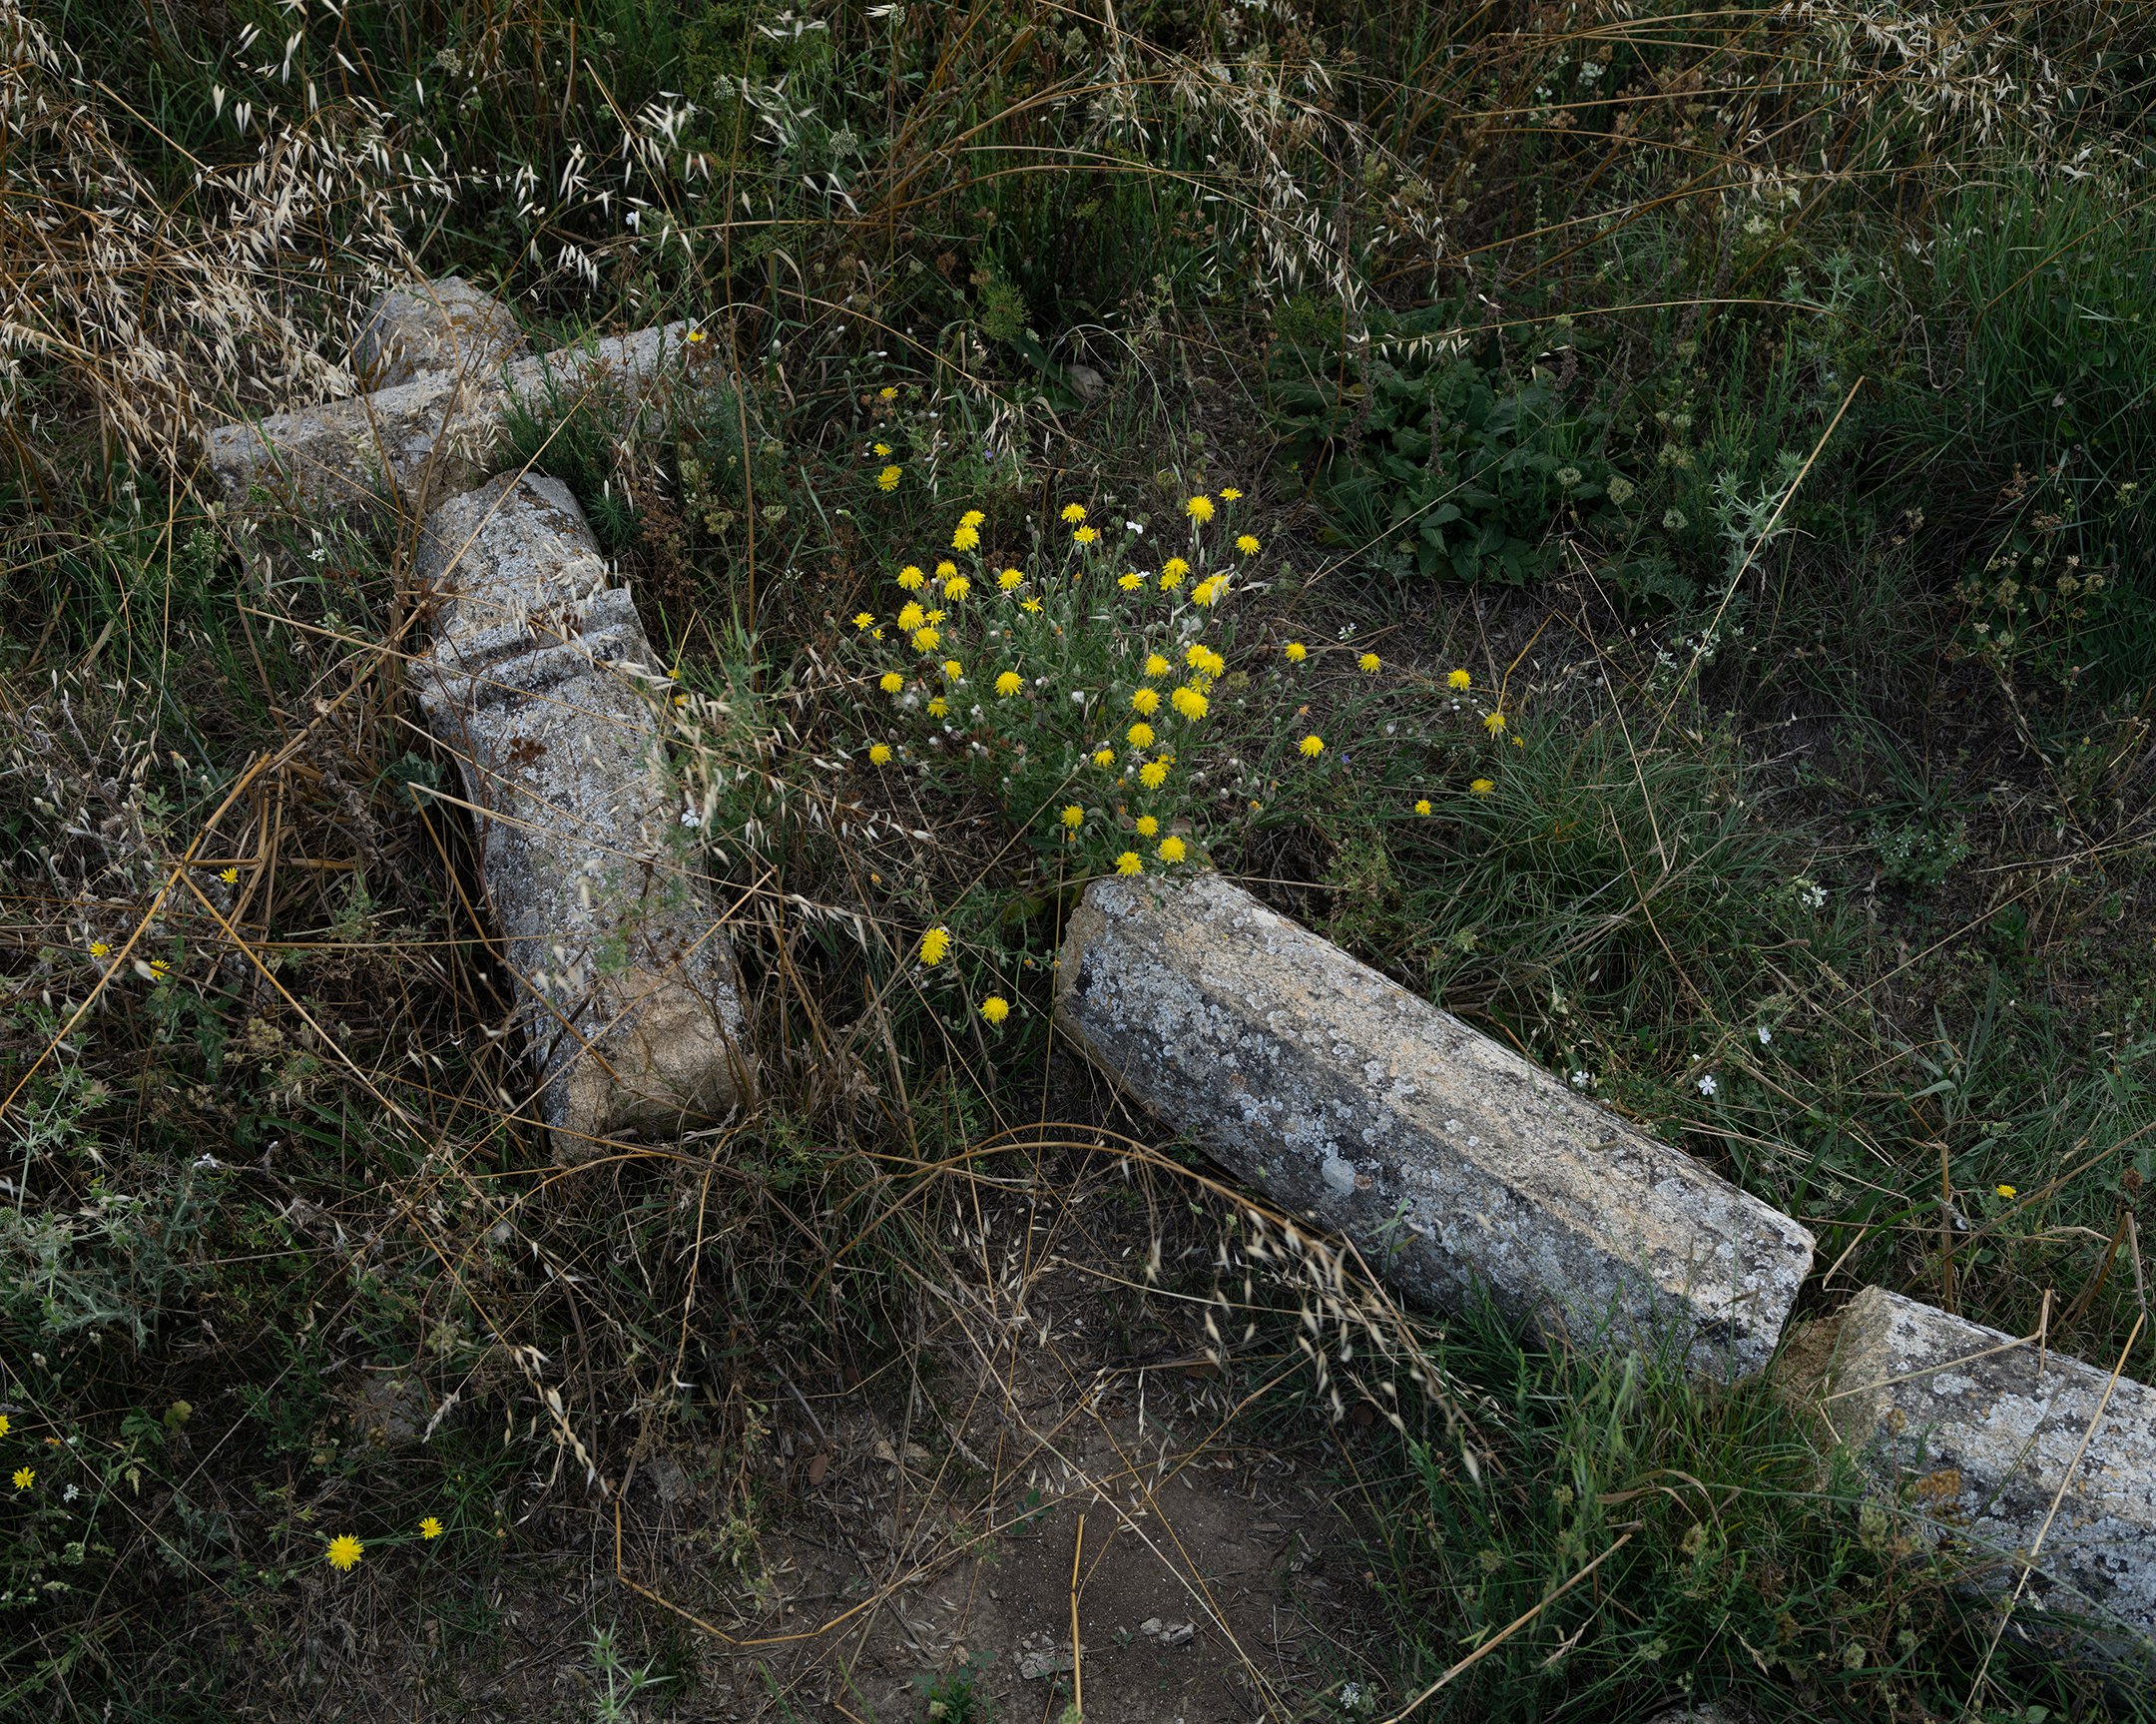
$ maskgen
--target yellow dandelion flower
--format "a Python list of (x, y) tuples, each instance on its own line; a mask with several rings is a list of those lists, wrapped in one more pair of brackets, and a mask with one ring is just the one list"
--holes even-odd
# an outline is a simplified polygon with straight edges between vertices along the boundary
[(926, 614), (919, 604), (910, 601), (897, 612), (896, 623), (901, 630), (911, 631), (920, 627), (926, 622)]
[(1456, 691), (1464, 691), (1471, 686), (1471, 675), (1465, 668), (1457, 668), (1448, 673), (1446, 681), (1449, 688)]
[(340, 1571), (347, 1572), (355, 1566), (363, 1556), (364, 1546), (358, 1538), (349, 1534), (341, 1534), (330, 1540), (324, 1555), (330, 1565)]
[(918, 566), (906, 565), (896, 577), (896, 584), (907, 591), (917, 591), (925, 585), (926, 578), (923, 572)]
[(931, 625), (939, 625), (944, 619), (946, 613), (940, 608), (931, 608), (925, 614), (925, 621)]
[(962, 663), (954, 659), (947, 659), (942, 662), (941, 669), (948, 680), (955, 682), (961, 679), (963, 675)]
[(1155, 853), (1162, 862), (1172, 864), (1181, 862), (1185, 860), (1187, 853), (1184, 840), (1179, 837), (1171, 835), (1162, 842)]
[(1144, 673), (1150, 677), (1159, 677), (1168, 675), (1171, 668), (1168, 659), (1157, 653), (1149, 653), (1144, 664)]
[(885, 386), (878, 390), (878, 399), (888, 402), (895, 399), (898, 392), (896, 388), (891, 386)]
[(962, 525), (954, 530), (951, 541), (953, 548), (962, 551), (970, 551), (976, 549), (981, 541), (978, 528), (968, 525)]
[(994, 685), (995, 692), (999, 697), (1008, 698), (1017, 695), (1024, 686), (1024, 678), (1015, 671), (1007, 670), (997, 676)]
[(1202, 607), (1211, 607), (1218, 599), (1226, 597), (1229, 588), (1228, 578), (1223, 575), (1216, 575), (1198, 584), (1193, 590), (1192, 596), (1193, 602)]
[(1075, 832), (1083, 826), (1085, 817), (1083, 809), (1077, 805), (1067, 805), (1061, 810), (1059, 818), (1062, 825), (1067, 829)]
[(1083, 505), (1074, 502), (1064, 506), (1060, 513), (1060, 518), (1067, 524), (1075, 526), (1086, 519), (1087, 511)]
[(1117, 757), (1112, 749), (1104, 747), (1093, 754), (1092, 761), (1095, 766), (1105, 770), (1113, 767)]
[(1083, 546), (1089, 546), (1096, 542), (1099, 536), (1096, 529), (1088, 525), (1077, 527), (1072, 536), (1075, 542)]
[(852, 620), (857, 632), (866, 631), (874, 625), (876, 619), (872, 613), (863, 611), (855, 614)]
[(239, 877), (239, 870), (237, 866), (228, 866), (219, 872), (218, 876), (221, 881), (229, 885), (237, 884)]
[(958, 573), (957, 565), (947, 559), (937, 561), (934, 570), (934, 575), (938, 581), (946, 581)]
[(427, 1515), (420, 1520), (418, 1530), (422, 1539), (430, 1540), (440, 1537), (445, 1529), (439, 1518), (433, 1515)]
[(12, 1473), (12, 1484), (17, 1491), (28, 1490), (32, 1485), (36, 1476), (34, 1467), (20, 1466)]
[(893, 453), (892, 446), (885, 442), (878, 441), (872, 445), (873, 453), (879, 458), (887, 458)]
[(933, 651), (940, 643), (941, 637), (939, 631), (931, 626), (925, 626), (913, 631), (912, 643), (916, 651), (925, 654)]
[(1381, 670), (1381, 661), (1379, 655), (1370, 651), (1366, 651), (1359, 655), (1357, 662), (1359, 669), (1368, 674), (1375, 674)]
[(1486, 797), (1494, 792), (1494, 782), (1487, 778), (1477, 778), (1470, 782), (1468, 789), (1471, 794), (1478, 797)]
[(1030, 597), (1022, 601), (1021, 608), (1029, 613), (1039, 614), (1043, 608), (1039, 599)]
[(1205, 717), (1209, 707), (1207, 697), (1194, 688), (1187, 685), (1176, 688), (1170, 700), (1177, 713), (1188, 721), (1195, 722)]
[(1115, 862), (1116, 871), (1120, 875), (1136, 875), (1142, 871), (1142, 861), (1135, 851), (1125, 851), (1118, 856)]
[(1121, 590), (1128, 592), (1137, 590), (1143, 586), (1144, 582), (1142, 576), (1134, 572), (1127, 572), (1118, 578), (1118, 585)]
[(878, 685), (883, 694), (896, 695), (904, 688), (904, 677), (894, 670), (883, 674), (879, 679)]
[(991, 1025), (1001, 1025), (1007, 1018), (1010, 1011), (1010, 1003), (1001, 995), (991, 995), (982, 1002), (979, 1009), (983, 1018)]
[(1155, 733), (1149, 725), (1141, 721), (1132, 725), (1126, 733), (1127, 740), (1134, 748), (1142, 750), (1151, 747), (1155, 741)]
[(1290, 641), (1284, 648), (1285, 655), (1290, 663), (1301, 663), (1308, 657), (1308, 650), (1305, 644), (1299, 641)]
[(1010, 591), (1021, 585), (1024, 579), (1022, 572), (1015, 568), (1006, 568), (998, 575), (998, 586), (1005, 591)]
[(935, 926), (925, 931), (921, 937), (918, 950), (919, 959), (924, 965), (933, 966), (943, 961), (950, 947), (950, 935), (945, 927)]
[(1163, 566), (1160, 578), (1161, 588), (1171, 590), (1177, 587), (1189, 574), (1190, 566), (1185, 560), (1178, 556), (1169, 558)]
[(954, 602), (961, 601), (968, 597), (970, 592), (970, 581), (962, 575), (947, 580), (944, 585), (945, 597)]
[(1223, 488), (1220, 494), (1224, 500), (1231, 501), (1240, 500), (1244, 493), (1237, 487), (1230, 486)]
[(1495, 737), (1501, 736), (1505, 731), (1507, 722), (1501, 711), (1493, 711), (1483, 719), (1483, 727), (1490, 736)]
[(878, 741), (868, 749), (868, 759), (871, 765), (877, 767), (887, 766), (893, 757), (892, 751), (888, 745)]
[(1298, 745), (1300, 753), (1306, 758), (1315, 760), (1324, 752), (1326, 745), (1322, 737), (1314, 733), (1305, 736)]
[(1413, 813), (1419, 817), (1428, 817), (1432, 812), (1432, 805), (1428, 799), (1418, 799), (1413, 806)]
[(1995, 1187), (1995, 1194), (2002, 1199), (2013, 1199), (2018, 1195), (2017, 1188), (2010, 1184), (2000, 1184)]
[(942, 695), (936, 695), (927, 702), (926, 709), (929, 716), (940, 719), (946, 716), (948, 712), (948, 702)]
[(984, 512), (976, 509), (972, 509), (964, 512), (960, 517), (959, 526), (977, 528), (983, 524), (986, 518)]
[(1150, 814), (1138, 818), (1134, 824), (1137, 835), (1142, 838), (1152, 838), (1158, 833), (1159, 825), (1158, 819)]
[(1134, 691), (1130, 700), (1131, 707), (1141, 716), (1149, 718), (1158, 711), (1161, 698), (1156, 690), (1150, 687), (1141, 687)]
[(691, 344), (702, 344), (707, 338), (706, 332), (700, 329), (691, 329), (684, 338)]
[(89, 951), (93, 958), (101, 959), (109, 955), (111, 949), (108, 943), (102, 940), (95, 940), (90, 943)]
[(1156, 760), (1146, 764), (1139, 773), (1140, 782), (1149, 790), (1157, 790), (1165, 783), (1170, 771), (1170, 763), (1164, 760)]
[(1253, 535), (1247, 533), (1238, 536), (1234, 544), (1238, 552), (1246, 556), (1255, 555), (1260, 549), (1260, 541)]
[(896, 465), (885, 465), (876, 476), (876, 484), (881, 491), (888, 493), (895, 491), (902, 477), (902, 469)]
[(1193, 522), (1202, 525), (1212, 520), (1215, 513), (1215, 505), (1209, 496), (1201, 494), (1190, 497), (1185, 504), (1186, 513)]
[(12, 1428), (10, 1417), (4, 1414), (0, 1414), (0, 1438), (4, 1438), (10, 1432)]

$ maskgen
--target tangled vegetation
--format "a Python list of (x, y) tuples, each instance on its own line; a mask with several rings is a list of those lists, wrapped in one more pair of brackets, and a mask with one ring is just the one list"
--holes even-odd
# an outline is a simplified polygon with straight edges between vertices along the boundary
[[(1342, 1631), (1290, 1667), (1238, 1652), (1247, 1710), (1287, 1718), (1620, 1718), (1715, 1697), (1746, 1718), (2024, 1720), (2147, 1716), (2138, 1693), (2018, 1636), (1768, 1381), (1715, 1392), (1672, 1372), (1395, 1309), (1350, 1257), (1236, 1191), (1089, 1080), (1055, 1036), (1048, 1000), (1063, 920), (1090, 876), (1211, 865), (1804, 1221), (1820, 1243), (1807, 1317), (1875, 1282), (2155, 1379), (2141, 1231), (2156, 1180), (2156, 876), (2150, 858), (2156, 363), (2156, 12), (2118, 0), (1797, 0), (1708, 11), (1627, 0), (1145, 0), (1123, 7), (751, 0), (0, 0), (0, 667), (5, 999), (0, 1018), (0, 1717), (823, 1716), (840, 1640), (984, 1550), (1018, 1573), (1052, 1461), (1111, 1391), (1176, 1433), (1158, 1472), (1251, 1463), (1312, 1479), (1354, 1557), (1297, 1599)], [(682, 831), (746, 966), (764, 1094), (745, 1114), (562, 1168), (547, 1158), (471, 885), (472, 833), (402, 678), (423, 603), (401, 535), (322, 518), (239, 534), (202, 466), (210, 426), (350, 391), (349, 343), (380, 287), (457, 272), (500, 293), (541, 347), (685, 316), (731, 381), (627, 426), (592, 401), (532, 401), (511, 427), (518, 458), (574, 490), (666, 660)], [(899, 1717), (986, 1719), (1008, 1664), (953, 1645), (914, 1659)], [(802, 1578), (848, 1454), (905, 1482), (833, 1534), (874, 1552), (821, 1592)], [(1026, 1699), (1078, 1707), (1077, 1677), (1055, 1669)]]

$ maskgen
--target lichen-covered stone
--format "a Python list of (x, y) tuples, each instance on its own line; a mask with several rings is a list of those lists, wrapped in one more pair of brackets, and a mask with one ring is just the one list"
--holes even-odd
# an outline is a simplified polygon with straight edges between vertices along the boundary
[(351, 367), (363, 390), (371, 392), (411, 381), (422, 372), (433, 370), (490, 378), (507, 362), (525, 356), (529, 345), (511, 310), (501, 300), (452, 275), (415, 287), (389, 289), (377, 297), (354, 345)]
[(2019, 1557), (2036, 1548), (2035, 1571), (2016, 1610), (2036, 1621), (2059, 1610), (2113, 1619), (2146, 1640), (2156, 1640), (2156, 1391), (2069, 1357), (1879, 1288), (1863, 1291), (1834, 1320), (1833, 1348), (1819, 1405), (1836, 1435), (1865, 1458), (1879, 1480), (1947, 1538), (2002, 1556), (1987, 1582), (2009, 1590), (2021, 1579)]
[(207, 437), (209, 460), (226, 504), (246, 510), (259, 498), (270, 508), (299, 512), (340, 511), (375, 525), (397, 518), (416, 518), (440, 501), (469, 489), (499, 469), (506, 452), (505, 423), (513, 401), (535, 406), (604, 391), (611, 416), (625, 428), (669, 379), (693, 387), (712, 344), (688, 342), (685, 322), (517, 360), (493, 372), (427, 370), (400, 384), (312, 408), (217, 428)]
[(414, 675), (432, 732), (457, 759), (476, 822), (484, 879), (544, 1083), (540, 1109), (566, 1155), (608, 1135), (671, 1135), (719, 1116), (752, 1092), (740, 983), (728, 938), (677, 853), (680, 819), (663, 774), (663, 743), (653, 704), (667, 689), (626, 589), (614, 587), (583, 515), (566, 489), (548, 478), (507, 475), (439, 507), (424, 524), (415, 565), (437, 607), (433, 647)]
[(1503, 1311), (1593, 1342), (1673, 1350), (1704, 1374), (1741, 1377), (1767, 1364), (1811, 1260), (1813, 1240), (1801, 1226), (1574, 1093), (1535, 1066), (1210, 873), (1096, 881), (1073, 918), (1056, 981), (1056, 1020), (1126, 1092), (1282, 1205), (1347, 1235), (1404, 1293), (1446, 1307), (1483, 1288)]

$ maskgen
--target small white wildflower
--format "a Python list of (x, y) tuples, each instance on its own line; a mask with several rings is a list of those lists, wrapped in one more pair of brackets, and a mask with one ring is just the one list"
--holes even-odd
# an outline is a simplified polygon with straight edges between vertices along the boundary
[(1771, 1028), (1764, 1023), (1758, 1026), (1758, 1039), (1763, 1046), (1771, 1043), (1773, 1039)]
[(1590, 1074), (1584, 1069), (1575, 1069), (1569, 1075), (1569, 1081), (1576, 1090), (1585, 1091), (1591, 1086), (1592, 1080)]
[(1697, 1083), (1697, 1088), (1703, 1096), (1712, 1098), (1717, 1092), (1718, 1086), (1716, 1075), (1710, 1073), (1700, 1078)]
[(701, 826), (701, 817), (694, 810), (685, 810), (680, 817), (681, 825), (687, 828), (695, 828)]

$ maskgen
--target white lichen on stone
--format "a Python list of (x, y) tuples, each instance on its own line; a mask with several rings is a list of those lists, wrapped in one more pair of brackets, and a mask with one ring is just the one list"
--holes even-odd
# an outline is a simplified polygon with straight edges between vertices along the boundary
[[(2156, 1641), (2156, 1391), (2066, 1355), (1878, 1288), (1869, 1288), (1840, 1313), (1820, 1405), (1835, 1433), (1867, 1461), (1879, 1483), (1947, 1538), (2013, 1558), (2035, 1549), (2034, 1571), (2019, 1608), (2036, 1621), (2066, 1611), (2109, 1617), (2145, 1640)], [(2008, 1559), (1990, 1571), (1986, 1583), (2011, 1589), (2020, 1579), (2022, 1563)]]
[(490, 379), (505, 364), (526, 355), (529, 346), (512, 312), (500, 300), (452, 275), (411, 287), (389, 289), (375, 298), (354, 345), (350, 367), (362, 390), (369, 392), (409, 382), (424, 372), (439, 371)]
[(1209, 872), (1169, 880), (1098, 880), (1074, 917), (1058, 969), (1056, 1019), (1124, 1090), (1284, 1206), (1348, 1234), (1406, 1293), (1448, 1307), (1484, 1289), (1502, 1310), (1575, 1336), (1650, 1349), (1670, 1345), (1697, 1370), (1717, 1376), (1747, 1375), (1766, 1365), (1812, 1258), (1812, 1238), (1803, 1228), (1674, 1149), (1646, 1137), (1538, 1068)]
[(721, 1115), (750, 1093), (745, 1014), (729, 940), (681, 858), (655, 703), (668, 691), (627, 590), (609, 585), (606, 565), (575, 501), (555, 480), (509, 475), (451, 501), (427, 518), (416, 563), (437, 610), (434, 645), (414, 674), (432, 732), (457, 759), (477, 829), (483, 876), (543, 1082), (539, 1108), (564, 1153), (623, 1132), (666, 1136)]
[(513, 361), (495, 370), (423, 370), (406, 382), (324, 405), (217, 428), (207, 438), (209, 460), (226, 504), (236, 510), (337, 511), (377, 523), (416, 516), (498, 472), (505, 452), (505, 427), (513, 403), (544, 409), (550, 397), (566, 401), (603, 391), (611, 412), (624, 420), (643, 410), (663, 378), (694, 386), (701, 366), (711, 363), (711, 343), (689, 344), (686, 322)]

